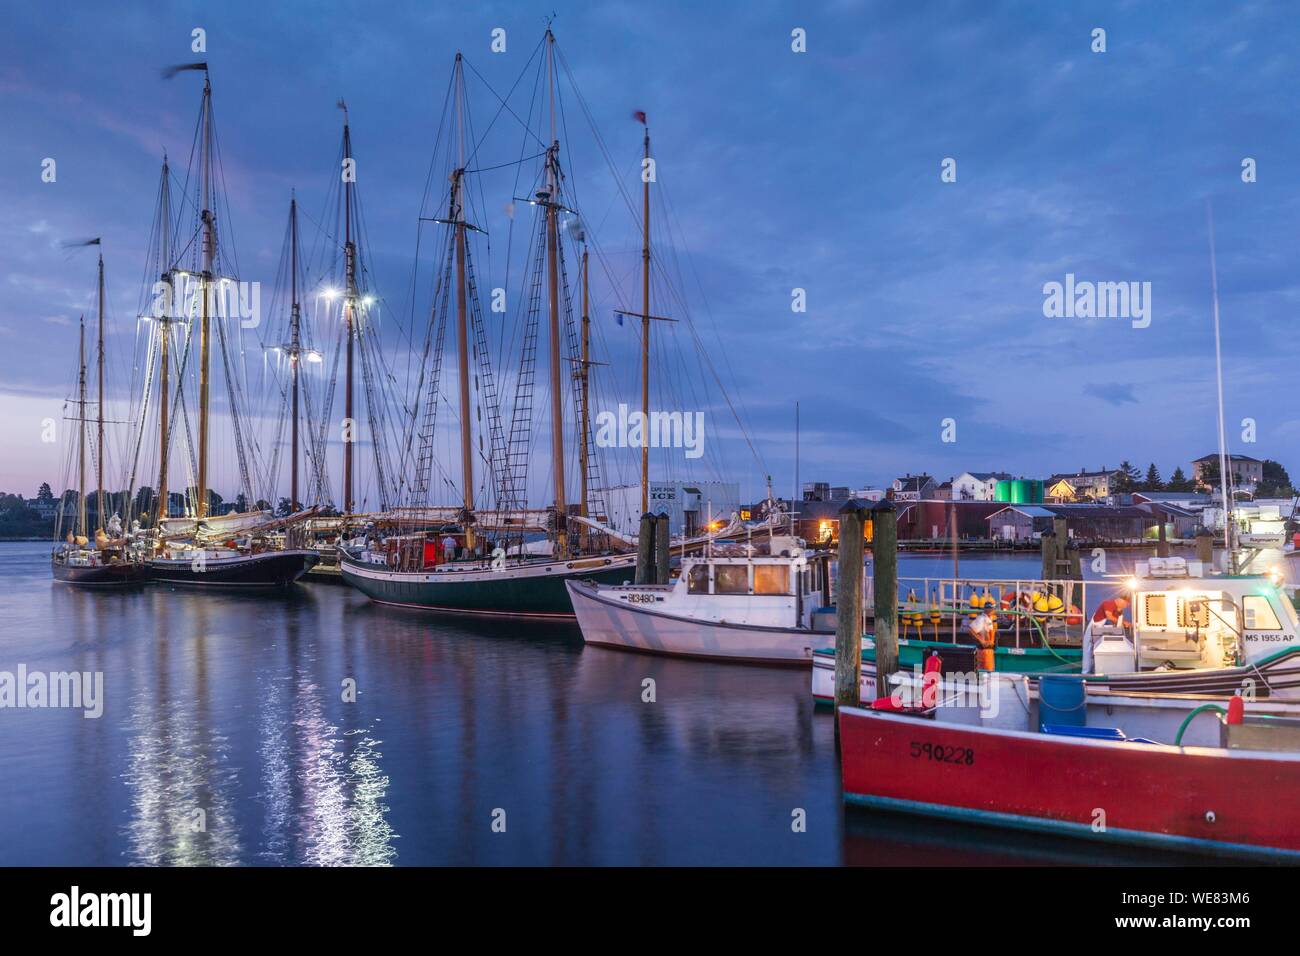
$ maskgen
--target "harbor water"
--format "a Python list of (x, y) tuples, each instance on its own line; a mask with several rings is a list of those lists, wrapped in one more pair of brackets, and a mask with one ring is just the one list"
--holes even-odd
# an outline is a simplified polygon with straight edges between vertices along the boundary
[[(88, 719), (80, 708), (4, 708), (0, 718), (0, 865), (471, 865), (771, 865), (1186, 862), (1173, 858), (842, 810), (832, 717), (813, 708), (808, 671), (667, 659), (585, 647), (575, 626), (452, 619), (375, 605), (345, 586), (312, 583), (265, 595), (148, 588), (121, 594), (77, 590), (51, 582), (47, 544), (0, 542), (0, 672), (103, 674), (102, 715)], [(1036, 556), (962, 555), (962, 576), (1034, 577)], [(903, 555), (901, 575), (947, 574), (951, 556)]]

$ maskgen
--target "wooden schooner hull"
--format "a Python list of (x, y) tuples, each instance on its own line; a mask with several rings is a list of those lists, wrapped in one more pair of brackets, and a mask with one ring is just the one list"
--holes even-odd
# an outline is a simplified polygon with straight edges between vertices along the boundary
[(635, 575), (635, 554), (580, 558), (564, 562), (543, 560), (509, 564), (497, 571), (480, 563), (464, 570), (449, 566), (418, 571), (397, 571), (341, 552), (341, 569), (344, 580), (377, 603), (425, 609), (447, 613), (517, 617), (574, 618), (574, 612), (566, 586), (567, 580), (588, 579), (611, 584), (628, 582)]
[(261, 552), (257, 554), (207, 559), (201, 562), (185, 558), (156, 558), (149, 563), (149, 578), (156, 583), (193, 586), (255, 588), (285, 587), (297, 581), (318, 560), (315, 552), (302, 549)]
[(101, 588), (125, 588), (142, 586), (148, 579), (148, 567), (144, 563), (123, 561), (99, 565), (87, 565), (69, 564), (53, 559), (51, 563), (53, 577), (55, 581), (78, 586)]

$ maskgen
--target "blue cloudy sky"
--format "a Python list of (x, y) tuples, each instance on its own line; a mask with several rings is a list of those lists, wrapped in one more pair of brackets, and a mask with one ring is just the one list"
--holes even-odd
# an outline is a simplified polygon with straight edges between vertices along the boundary
[[(76, 318), (93, 296), (93, 259), (61, 249), (61, 239), (103, 234), (120, 345), (129, 345), (161, 152), (184, 160), (194, 125), (197, 83), (159, 80), (160, 66), (190, 60), (190, 30), (206, 28), (235, 238), (245, 278), (275, 279), (289, 187), (319, 197), (338, 149), (337, 97), (347, 97), (364, 162), (368, 229), (377, 282), (397, 313), (409, 282), (412, 239), (451, 58), (459, 48), (498, 89), (508, 88), (555, 10), (555, 31), (613, 154), (634, 161), (640, 140), (631, 109), (650, 113), (655, 147), (700, 287), (691, 311), (779, 489), (792, 484), (795, 400), (802, 405), (801, 477), (851, 485), (880, 484), (905, 471), (1005, 470), (1024, 475), (1154, 460), (1165, 475), (1215, 447), (1214, 370), (1206, 200), (1214, 202), (1222, 305), (1228, 430), (1235, 449), (1300, 467), (1291, 452), (1300, 430), (1291, 394), (1300, 288), (1300, 69), (1294, 49), (1294, 10), (1285, 4), (1156, 2), (505, 3), (462, 1), (360, 5), (231, 2), (134, 6), (9, 4), (0, 38), (0, 461), (0, 490), (33, 494), (39, 480), (59, 481), (59, 457), (39, 431), (67, 393)], [(1150, 282), (1152, 321), (1044, 317), (1043, 286), (1070, 273), (1080, 280)], [(717, 405), (710, 425), (747, 490), (757, 493), (763, 476)], [(610, 223), (610, 256), (635, 255), (635, 232)], [(1257, 421), (1257, 444), (1236, 441), (1244, 417)], [(507, 29), (507, 53), (489, 53), (490, 31)], [(58, 183), (41, 182), (42, 158), (58, 159)], [(807, 53), (791, 51), (791, 30), (806, 29)], [(791, 289), (806, 289), (807, 312), (791, 311)], [(1256, 160), (1257, 182), (1242, 182), (1244, 158)], [(944, 159), (956, 160), (956, 182), (940, 181)], [(1106, 52), (1092, 52), (1094, 28), (1106, 30)], [(956, 442), (942, 441), (943, 420), (956, 420)], [(591, 187), (603, 210), (610, 187)]]

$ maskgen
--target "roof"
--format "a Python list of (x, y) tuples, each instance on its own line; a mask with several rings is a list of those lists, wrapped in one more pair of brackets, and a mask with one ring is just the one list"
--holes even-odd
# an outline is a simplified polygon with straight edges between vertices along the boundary
[(1060, 473), (1052, 475), (1048, 480), (1048, 484), (1053, 484), (1061, 480), (1067, 480), (1077, 478), (1094, 478), (1105, 477), (1117, 474), (1121, 470), (1117, 468), (1115, 469), (1106, 469), (1095, 471), (1087, 471), (1081, 470), (1071, 473)]
[(1008, 511), (1014, 511), (1032, 518), (1052, 518), (1056, 517), (1056, 513), (1045, 507), (1038, 505), (1010, 505), (990, 514), (986, 520), (991, 520), (998, 515)]
[(1204, 502), (1209, 500), (1206, 494), (1198, 492), (1181, 492), (1155, 491), (1136, 491), (1132, 494), (1135, 498), (1140, 497), (1147, 501), (1162, 502)]
[[(1235, 454), (1231, 454), (1227, 456), (1230, 461), (1251, 462), (1260, 462), (1260, 460), (1247, 455)], [(1218, 460), (1220, 456), (1217, 452), (1193, 460), (1193, 463), (1199, 463)]]
[(995, 479), (1000, 480), (1009, 480), (1014, 477), (1008, 473), (1000, 472), (966, 472), (972, 477), (980, 481), (986, 481)]
[(920, 490), (927, 483), (933, 483), (933, 478), (925, 473), (920, 475), (909, 475), (897, 478), (895, 483), (901, 486), (899, 490)]

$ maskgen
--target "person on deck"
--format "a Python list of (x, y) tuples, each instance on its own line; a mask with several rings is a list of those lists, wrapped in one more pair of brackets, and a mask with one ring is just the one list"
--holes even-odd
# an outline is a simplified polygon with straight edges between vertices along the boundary
[(1103, 601), (1094, 614), (1092, 620), (1094, 624), (1107, 624), (1114, 627), (1121, 627), (1127, 630), (1131, 628), (1131, 623), (1124, 619), (1124, 614), (1130, 604), (1126, 597), (1120, 597)]
[(454, 560), (456, 552), (456, 538), (449, 533), (442, 538), (442, 544), (444, 555), (444, 560), (449, 561)]
[(1101, 602), (1092, 618), (1090, 626), (1084, 636), (1082, 651), (1081, 672), (1087, 674), (1093, 671), (1093, 653), (1095, 646), (1101, 639), (1098, 630), (1103, 627), (1120, 628), (1125, 632), (1130, 632), (1132, 624), (1124, 619), (1124, 615), (1129, 605), (1129, 600), (1123, 596)]
[(990, 671), (995, 670), (996, 621), (990, 608), (985, 607), (977, 616), (967, 622), (966, 628), (976, 645), (975, 661), (977, 670)]

